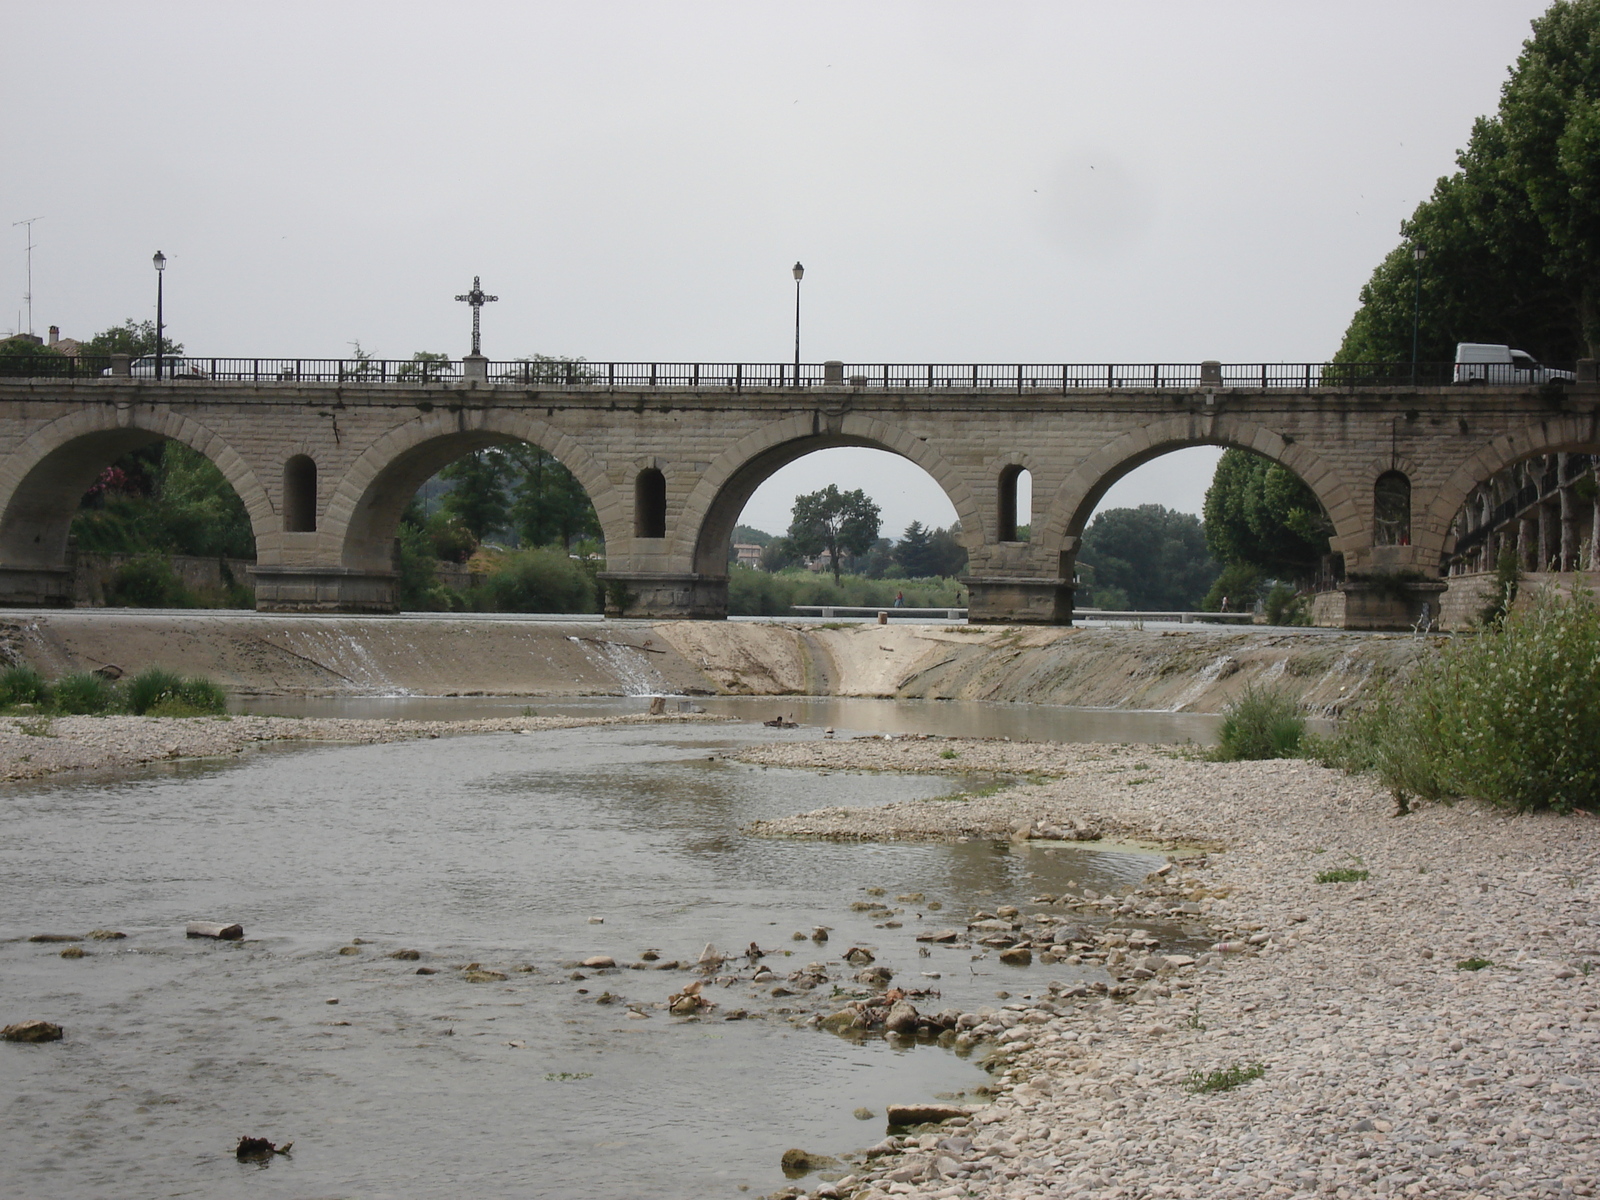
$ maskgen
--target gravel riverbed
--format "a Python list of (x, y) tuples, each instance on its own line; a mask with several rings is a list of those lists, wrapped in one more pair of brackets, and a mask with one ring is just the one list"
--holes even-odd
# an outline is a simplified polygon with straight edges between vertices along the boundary
[(270, 743), (303, 742), (373, 744), (474, 733), (523, 732), (591, 726), (644, 723), (658, 724), (724, 719), (703, 714), (631, 715), (600, 717), (512, 717), (457, 721), (431, 721), (253, 716), (170, 718), (128, 716), (0, 717), (0, 781), (20, 781), (66, 771), (123, 769), (159, 761), (229, 756)]
[[(1030, 780), (996, 794), (850, 810), (831, 808), (758, 825), (760, 835), (871, 839), (1035, 836), (1041, 831), (1147, 839), (1170, 847), (1171, 867), (1125, 895), (1040, 898), (1012, 924), (1089, 914), (1130, 927), (1166, 914), (1208, 923), (1216, 948), (1194, 957), (1119, 951), (1102, 933), (1098, 958), (1117, 982), (1106, 992), (1010, 1005), (996, 1013), (995, 1099), (984, 1108), (849, 1156), (845, 1167), (780, 1194), (879, 1200), (884, 1197), (1518, 1197), (1594, 1195), (1600, 1155), (1600, 993), (1590, 972), (1600, 959), (1600, 821), (1588, 816), (1512, 815), (1472, 803), (1426, 806), (1403, 818), (1376, 782), (1296, 761), (1214, 764), (1158, 748), (879, 738), (771, 745), (744, 753), (747, 762), (824, 770), (1007, 772)], [(1204, 1077), (1236, 1068), (1237, 1086), (1196, 1091)], [(1317, 882), (1331, 870), (1354, 873), (1346, 882)]]

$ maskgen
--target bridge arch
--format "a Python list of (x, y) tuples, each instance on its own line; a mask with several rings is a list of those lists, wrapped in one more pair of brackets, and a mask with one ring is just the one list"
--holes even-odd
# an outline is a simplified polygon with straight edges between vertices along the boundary
[(753, 431), (726, 449), (702, 474), (693, 488), (676, 522), (675, 554), (691, 557), (695, 573), (716, 578), (727, 574), (727, 548), (739, 516), (756, 489), (777, 470), (815, 451), (840, 447), (861, 447), (892, 452), (918, 465), (935, 480), (955, 508), (969, 549), (984, 528), (978, 503), (967, 483), (925, 439), (875, 418), (851, 415), (824, 420), (816, 414), (799, 414)]
[(51, 571), (64, 567), (68, 533), (81, 498), (105, 468), (125, 453), (162, 440), (176, 440), (205, 456), (217, 467), (246, 508), (258, 543), (276, 529), (276, 513), (268, 495), (249, 465), (218, 433), (190, 417), (166, 410), (138, 412), (131, 407), (93, 406), (65, 415), (38, 429), (0, 461), (0, 560), (10, 569)]
[(1316, 496), (1336, 529), (1330, 543), (1335, 552), (1359, 551), (1371, 542), (1362, 507), (1347, 482), (1313, 451), (1255, 422), (1220, 414), (1214, 417), (1174, 417), (1141, 426), (1112, 441), (1078, 465), (1057, 489), (1041, 518), (1036, 501), (1035, 538), (1047, 552), (1075, 553), (1084, 528), (1106, 492), (1122, 477), (1143, 464), (1172, 451), (1206, 445), (1243, 448), (1273, 460), (1294, 472)]
[(594, 506), (608, 545), (619, 545), (632, 531), (632, 509), (594, 458), (573, 438), (538, 418), (516, 410), (485, 410), (469, 414), (442, 412), (428, 413), (379, 437), (342, 475), (330, 498), (321, 528), (338, 547), (340, 564), (347, 569), (387, 572), (392, 566), (392, 545), (403, 511), (421, 485), (443, 467), (470, 452), (520, 441), (534, 445), (555, 456), (576, 478)]
[(1424, 508), (1413, 495), (1412, 529), (1413, 541), (1432, 563), (1443, 559), (1453, 520), (1468, 501), (1473, 491), (1498, 473), (1536, 455), (1566, 452), (1600, 453), (1600, 412), (1586, 415), (1569, 414), (1548, 418), (1491, 439), (1458, 465), (1455, 471), (1436, 489)]

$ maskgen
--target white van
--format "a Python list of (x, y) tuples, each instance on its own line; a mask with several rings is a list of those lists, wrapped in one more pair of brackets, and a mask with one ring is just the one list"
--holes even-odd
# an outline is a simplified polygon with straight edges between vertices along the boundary
[(1484, 382), (1499, 384), (1539, 384), (1557, 380), (1573, 381), (1575, 377), (1572, 372), (1545, 367), (1524, 351), (1497, 344), (1459, 343), (1456, 349), (1454, 379), (1456, 383)]

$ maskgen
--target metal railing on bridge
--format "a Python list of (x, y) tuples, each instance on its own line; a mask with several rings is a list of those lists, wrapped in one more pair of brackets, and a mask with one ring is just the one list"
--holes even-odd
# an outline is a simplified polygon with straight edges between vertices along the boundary
[[(956, 390), (1027, 393), (1032, 392), (1199, 390), (1206, 388), (1283, 389), (1436, 386), (1453, 382), (1454, 363), (1058, 364), (977, 364), (807, 363), (723, 363), (607, 362), (518, 359), (465, 364), (459, 359), (425, 361), (407, 360), (214, 357), (176, 354), (163, 359), (162, 380), (357, 385), (460, 385), (470, 380), (503, 387), (531, 388), (706, 389), (850, 388), (876, 390)], [(154, 358), (140, 358), (125, 366), (104, 355), (67, 356), (43, 353), (0, 356), (0, 377), (76, 379), (125, 374), (135, 379), (154, 379)]]

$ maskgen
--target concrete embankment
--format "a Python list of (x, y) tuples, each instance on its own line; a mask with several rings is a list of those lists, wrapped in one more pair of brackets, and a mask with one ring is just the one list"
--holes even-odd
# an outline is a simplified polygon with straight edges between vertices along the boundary
[(634, 694), (816, 695), (977, 700), (1217, 713), (1250, 682), (1282, 687), (1319, 713), (1336, 714), (1384, 681), (1406, 676), (1438, 643), (1404, 636), (1223, 630), (1146, 630), (901, 624), (798, 625), (746, 622), (671, 622), (509, 619), (320, 617), (218, 612), (148, 613), (129, 609), (10, 613), (0, 618), (0, 652), (52, 676), (114, 664), (130, 672), (152, 665), (213, 678), (236, 693), (273, 695), (476, 694), (543, 696)]

